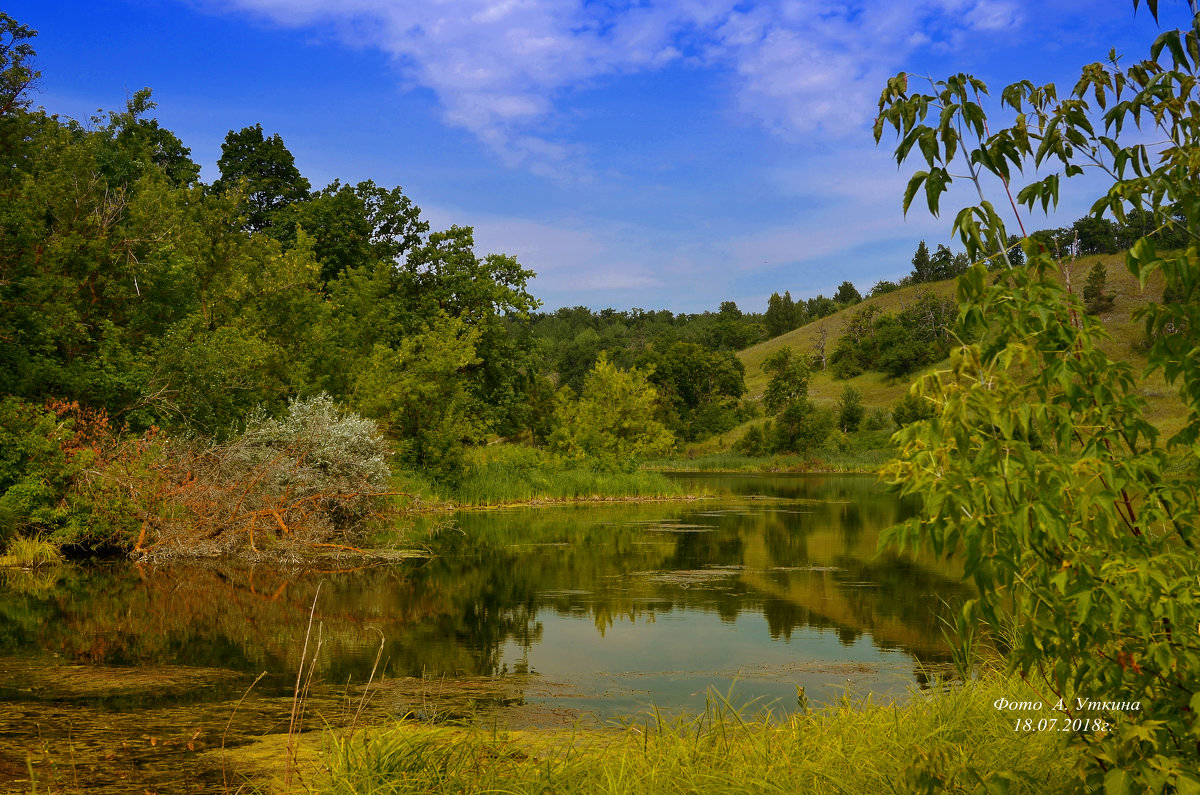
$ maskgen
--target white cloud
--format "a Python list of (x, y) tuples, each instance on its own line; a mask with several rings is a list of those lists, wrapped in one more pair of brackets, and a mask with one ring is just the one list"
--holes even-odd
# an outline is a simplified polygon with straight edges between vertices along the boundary
[(726, 101), (774, 132), (787, 137), (822, 131), (837, 135), (870, 119), (881, 80), (901, 67), (916, 46), (959, 46), (966, 31), (997, 34), (1021, 24), (1017, 6), (1007, 0), (860, 0), (837, 6), (811, 0), (747, 4), (731, 0), (662, 0), (628, 4), (587, 3), (576, 0), (460, 0), (339, 0), (194, 0), (218, 9), (248, 11), (282, 25), (301, 27), (331, 26), (349, 43), (381, 49), (395, 59), (407, 81), (435, 92), (447, 123), (470, 130), (508, 165), (531, 165), (551, 174), (578, 153), (555, 136), (555, 106), (567, 91), (580, 90), (609, 75), (651, 70), (676, 62), (727, 72), (736, 97)]

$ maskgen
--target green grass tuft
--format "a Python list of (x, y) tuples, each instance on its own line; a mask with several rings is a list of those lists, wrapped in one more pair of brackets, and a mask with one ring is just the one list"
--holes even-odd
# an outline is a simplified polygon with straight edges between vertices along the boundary
[(27, 568), (31, 567), (61, 563), (63, 559), (57, 546), (47, 541), (37, 538), (28, 538), (17, 536), (10, 540), (4, 555), (0, 555), (0, 566), (21, 567)]

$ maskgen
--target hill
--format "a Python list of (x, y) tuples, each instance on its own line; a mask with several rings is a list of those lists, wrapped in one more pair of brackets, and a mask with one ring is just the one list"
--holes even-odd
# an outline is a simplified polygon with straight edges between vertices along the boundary
[[(1100, 346), (1114, 359), (1127, 362), (1139, 373), (1145, 370), (1147, 361), (1141, 345), (1144, 335), (1141, 323), (1133, 320), (1133, 313), (1148, 302), (1161, 300), (1163, 284), (1160, 274), (1154, 275), (1143, 289), (1125, 266), (1124, 254), (1084, 256), (1068, 265), (1067, 271), (1073, 291), (1081, 293), (1088, 273), (1097, 261), (1105, 265), (1107, 277), (1106, 292), (1114, 298), (1113, 307), (1098, 316), (1110, 338)], [(831, 353), (852, 317), (871, 304), (892, 314), (915, 302), (921, 293), (928, 291), (940, 296), (953, 296), (956, 280), (949, 280), (910, 286), (864, 301), (834, 314), (738, 352), (738, 357), (746, 367), (747, 398), (760, 399), (769, 380), (760, 366), (767, 356), (785, 345), (802, 352), (815, 352), (824, 333), (826, 354)], [(868, 411), (877, 407), (888, 408), (903, 396), (920, 372), (901, 379), (891, 379), (885, 373), (870, 371), (848, 380), (835, 379), (830, 372), (814, 372), (810, 385), (810, 394), (816, 404), (832, 406), (847, 384), (861, 391)], [(1172, 393), (1159, 372), (1145, 379), (1142, 393), (1150, 405), (1149, 418), (1166, 434), (1181, 428), (1184, 416), (1182, 404), (1168, 399)], [(694, 447), (690, 452), (697, 453), (728, 449), (745, 431), (748, 423)], [(922, 371), (944, 368), (948, 362), (944, 360)]]

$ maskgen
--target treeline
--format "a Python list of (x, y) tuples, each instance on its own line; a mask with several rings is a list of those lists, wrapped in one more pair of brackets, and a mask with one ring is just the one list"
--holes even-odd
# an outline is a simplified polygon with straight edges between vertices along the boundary
[[(1183, 223), (1160, 224), (1144, 210), (1130, 209), (1123, 223), (1105, 218), (1086, 216), (1076, 220), (1071, 226), (1038, 230), (1028, 236), (1043, 250), (1060, 259), (1096, 254), (1111, 254), (1126, 250), (1141, 237), (1150, 237), (1163, 250), (1185, 249), (1189, 243)], [(833, 299), (820, 295), (806, 300), (794, 301), (789, 292), (771, 294), (763, 320), (768, 339), (776, 337), (859, 302), (862, 298), (852, 282), (844, 281)], [(923, 239), (918, 245), (911, 260), (912, 271), (898, 281), (879, 280), (867, 294), (868, 298), (879, 296), (908, 286), (957, 278), (972, 265), (965, 253), (955, 252), (944, 244), (938, 244), (932, 253)], [(1024, 265), (1024, 255), (1016, 235), (1008, 239), (1007, 257), (1012, 266)], [(994, 257), (986, 263), (991, 270), (1005, 265), (1002, 257)]]
[(745, 393), (745, 367), (734, 353), (765, 338), (761, 316), (742, 313), (733, 300), (722, 303), (718, 312), (676, 315), (666, 310), (594, 311), (584, 307), (564, 308), (552, 313), (533, 313), (527, 324), (534, 341), (538, 368), (562, 387), (578, 392), (601, 358), (619, 367), (643, 371), (658, 394), (656, 417), (681, 441), (693, 441), (732, 429), (752, 411), (739, 401)]
[(642, 456), (667, 454), (674, 442), (726, 423), (744, 389), (741, 368), (728, 351), (762, 332), (750, 321), (717, 312), (697, 343), (678, 338), (615, 364), (597, 355), (559, 384), (529, 321), (538, 303), (527, 287), (533, 273), (505, 254), (477, 255), (470, 226), (434, 230), (399, 187), (336, 182), (314, 191), (281, 138), (255, 125), (226, 135), (216, 181), (205, 185), (186, 145), (151, 117), (150, 90), (137, 91), (122, 110), (81, 123), (30, 107), (35, 33), (0, 12), (0, 500), (0, 546), (15, 533), (45, 534), (59, 543), (149, 549), (192, 527), (211, 551), (269, 535), (325, 540), (369, 517), (401, 471), (453, 486), (465, 476), (471, 452), (498, 438), (531, 441), (546, 451), (538, 466), (628, 470)]

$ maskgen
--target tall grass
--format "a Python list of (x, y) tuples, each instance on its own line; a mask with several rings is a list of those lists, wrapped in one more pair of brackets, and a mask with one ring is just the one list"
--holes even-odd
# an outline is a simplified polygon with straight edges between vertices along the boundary
[(1069, 791), (1074, 778), (1072, 754), (1060, 733), (1013, 731), (1017, 716), (1038, 719), (1051, 713), (1010, 713), (993, 708), (996, 699), (1037, 700), (1037, 696), (1018, 679), (993, 676), (950, 689), (915, 695), (907, 704), (889, 705), (847, 701), (816, 712), (805, 710), (778, 721), (767, 712), (751, 717), (716, 696), (702, 715), (672, 719), (656, 715), (613, 732), (508, 735), (480, 729), (396, 726), (362, 734), (352, 741), (335, 741), (331, 752), (331, 778), (326, 791), (335, 795), (452, 792), (657, 794), (667, 792), (722, 793), (1051, 792)]
[(62, 556), (57, 546), (47, 541), (37, 538), (28, 538), (16, 536), (10, 540), (4, 553), (0, 555), (0, 566), (28, 567), (60, 563), (62, 562)]
[(450, 491), (448, 496), (460, 505), (481, 506), (519, 503), (632, 498), (672, 497), (683, 495), (681, 487), (660, 473), (640, 471), (612, 472), (567, 468), (551, 456), (536, 449), (514, 445), (497, 445), (472, 451), (464, 476)]

